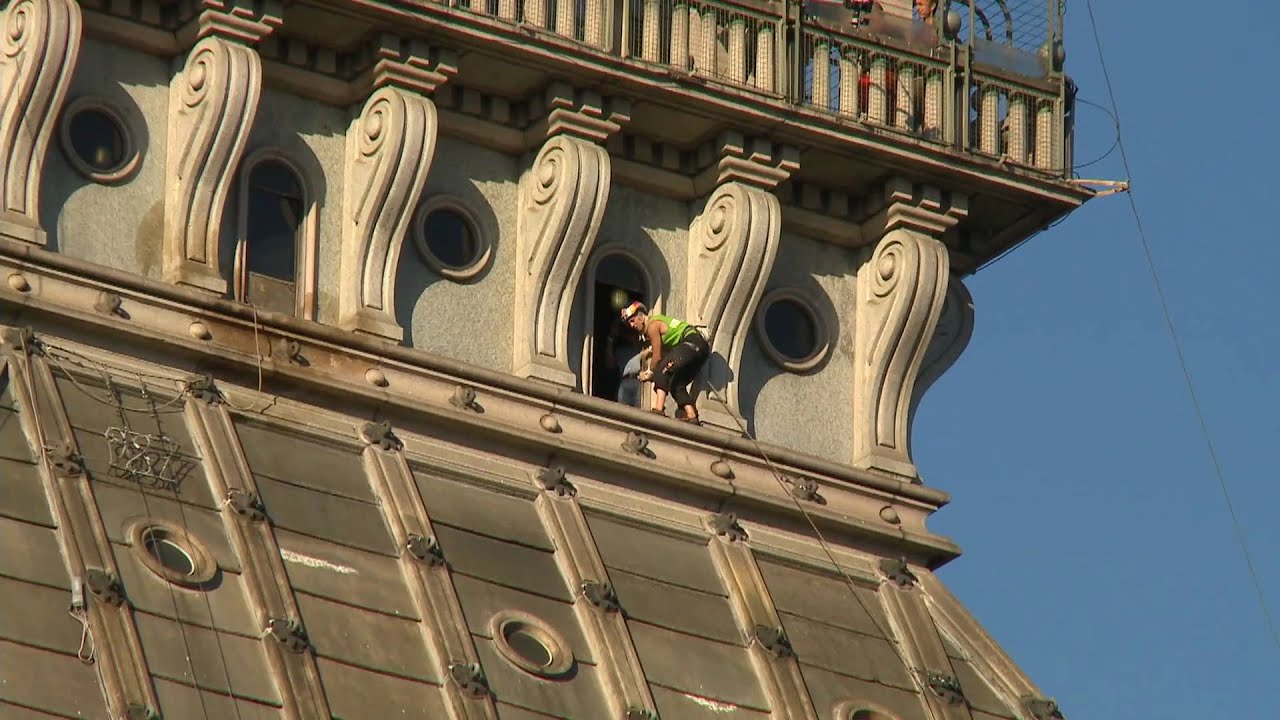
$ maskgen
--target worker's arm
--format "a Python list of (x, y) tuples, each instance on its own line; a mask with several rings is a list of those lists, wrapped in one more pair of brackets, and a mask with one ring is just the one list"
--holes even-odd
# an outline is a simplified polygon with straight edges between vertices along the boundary
[(646, 330), (647, 338), (650, 344), (651, 361), (650, 368), (656, 367), (660, 361), (662, 356), (662, 335), (667, 329), (664, 323), (657, 321), (650, 321)]

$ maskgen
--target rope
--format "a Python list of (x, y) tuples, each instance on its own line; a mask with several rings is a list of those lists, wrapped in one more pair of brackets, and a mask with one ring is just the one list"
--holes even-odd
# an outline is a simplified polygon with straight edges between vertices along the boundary
[[(869, 621), (889, 644), (912, 678), (919, 685), (924, 680), (920, 672), (906, 657), (890, 632), (880, 626), (874, 614), (857, 592), (856, 582), (836, 559), (826, 539), (809, 512), (791, 492), (786, 481), (757, 438), (750, 433), (736, 413), (732, 412), (724, 398), (715, 390), (708, 388), (707, 394), (724, 408), (725, 413), (732, 417), (745, 438), (751, 441), (780, 487), (806, 520), (828, 560), (840, 575), (853, 598), (867, 615)], [(927, 692), (927, 688), (920, 686), (921, 692)], [(904, 538), (906, 533), (901, 531)]]
[[(1219, 457), (1202, 408), (1162, 284), (1160, 280), (1134, 195), (1131, 190), (1127, 194), (1144, 255), (1194, 412), (1197, 418), (1209, 457), (1230, 518), (1233, 530), (1246, 564), (1258, 602), (1273, 643), (1280, 649), (1280, 634), (1270, 610), (1241, 522), (1237, 514)], [(1086, 0), (1086, 6), (1103, 76), (1118, 128), (1120, 124), (1118, 107), (1099, 37), (1091, 0)], [(1118, 145), (1126, 176), (1131, 180), (1132, 174), (1122, 137)]]
[[(169, 593), (174, 613), (174, 620), (178, 626), (183, 643), (192, 683), (199, 699), (204, 717), (208, 720), (208, 710), (194, 671), (194, 665), (186, 628), (181, 618), (181, 612), (176, 599), (176, 593), (171, 583), (166, 580), (165, 584)], [(103, 366), (98, 368), (102, 375), (106, 387), (112, 398), (118, 398), (118, 392), (107, 369)], [(149, 518), (153, 516), (146, 493), (140, 484), (136, 484), (137, 491), (142, 502), (145, 516)], [(123, 427), (128, 431), (132, 430), (122, 404), (117, 406)], [(146, 387), (139, 377), (143, 398), (150, 400), (150, 396), (146, 391)], [(145, 547), (140, 549), (143, 553), (148, 551)], [(156, 417), (157, 427), (159, 424), (158, 414)], [(227, 671), (224, 658), (224, 672)], [(215, 627), (214, 632), (216, 638), (217, 632)]]
[[(257, 368), (257, 393), (261, 396), (264, 386), (264, 376), (263, 359), (259, 342), (259, 321), (255, 303), (249, 302), (253, 317), (254, 341), (254, 351)], [(257, 407), (257, 400), (244, 407), (237, 406), (224, 396), (223, 401), (229, 407), (243, 413), (255, 413), (262, 412), (270, 408), (278, 401), (278, 397), (273, 396), (261, 407)]]

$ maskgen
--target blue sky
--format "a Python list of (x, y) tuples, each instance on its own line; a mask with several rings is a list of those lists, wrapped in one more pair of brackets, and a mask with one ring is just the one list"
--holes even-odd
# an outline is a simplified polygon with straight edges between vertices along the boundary
[[(976, 302), (976, 332), (966, 352), (923, 400), (913, 439), (924, 482), (952, 493), (954, 502), (931, 519), (931, 528), (960, 542), (966, 554), (941, 571), (941, 577), (1045, 692), (1058, 699), (1068, 720), (1274, 718), (1280, 654), (1267, 629), (1184, 382), (1125, 196), (1096, 199), (1063, 223), (967, 281)], [(1273, 4), (1257, 0), (1233, 3), (1096, 0), (1094, 12), (1121, 115), (1136, 199), (1202, 406), (1273, 614), (1280, 613), (1280, 524), (1273, 519), (1280, 497), (1271, 452), (1280, 445), (1280, 327), (1275, 307), (1280, 250), (1272, 212), (1277, 208), (1280, 100), (1272, 85), (1276, 40)], [(1070, 0), (1066, 28), (1067, 66), (1085, 100), (1109, 105), (1084, 0)], [(1077, 162), (1104, 154), (1115, 134), (1110, 118), (1087, 105), (1080, 108)], [(1124, 178), (1119, 153), (1080, 172), (1087, 177)]]

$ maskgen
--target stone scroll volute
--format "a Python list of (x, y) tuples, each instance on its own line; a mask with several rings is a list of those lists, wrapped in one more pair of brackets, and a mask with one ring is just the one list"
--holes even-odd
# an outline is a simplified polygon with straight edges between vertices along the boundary
[(4, 164), (0, 177), (0, 198), (4, 199), (0, 213), (0, 235), (43, 245), (47, 237), (39, 222), (39, 191), (47, 151), (77, 63), (82, 31), (81, 11), (75, 0), (16, 0), (4, 12), (0, 40), (0, 161)]
[(171, 82), (166, 167), (166, 197), (164, 231), (164, 263), (166, 280), (222, 294), (227, 291), (227, 283), (219, 264), (219, 248), (223, 210), (256, 117), (261, 91), (262, 70), (259, 56), (250, 44), (268, 33), (280, 20), (273, 16), (255, 16), (252, 20), (208, 11), (199, 18), (202, 37), (189, 52), (184, 65)]
[[(708, 383), (722, 398), (729, 411), (740, 418), (737, 374), (740, 368), (745, 340), (778, 251), (781, 223), (779, 201), (772, 193), (740, 182), (725, 182), (710, 196), (703, 212), (692, 222), (689, 254), (688, 295), (692, 300), (688, 321), (703, 327), (711, 345), (712, 356), (718, 358), (709, 370)], [(702, 414), (707, 422), (734, 427), (733, 417), (719, 418), (725, 409), (717, 403), (710, 403)]]
[(361, 113), (349, 128), (344, 186), (347, 190), (343, 223), (342, 286), (340, 313), (342, 327), (399, 342), (403, 339), (403, 329), (394, 318), (394, 281), (403, 239), (409, 231), (415, 204), (424, 189), (435, 151), (438, 126), (436, 108), (428, 97), (400, 87), (381, 87), (368, 98)]
[(943, 243), (915, 230), (896, 229), (884, 236), (858, 273), (855, 345), (855, 418), (854, 465), (874, 467), (914, 477), (915, 473), (909, 454), (909, 419), (913, 390), (925, 352), (936, 328), (946, 295), (950, 261)]
[(573, 387), (577, 381), (567, 362), (569, 318), (575, 290), (600, 226), (610, 187), (610, 159), (604, 148), (592, 142), (563, 133), (546, 141), (519, 185), (518, 256), (515, 374)]

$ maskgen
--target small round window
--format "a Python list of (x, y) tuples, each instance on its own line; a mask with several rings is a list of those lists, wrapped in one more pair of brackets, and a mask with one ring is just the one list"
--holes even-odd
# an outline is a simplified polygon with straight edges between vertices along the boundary
[(194, 574), (195, 568), (195, 562), (183, 547), (168, 536), (164, 530), (156, 528), (149, 528), (142, 533), (143, 548), (157, 562), (168, 571), (185, 577)]
[(494, 640), (503, 657), (521, 669), (541, 677), (554, 678), (566, 674), (572, 667), (574, 658), (563, 638), (546, 623), (527, 614), (505, 611), (494, 616), (490, 624)]
[(443, 277), (457, 281), (469, 280), (484, 270), (490, 258), (491, 248), (474, 217), (460, 202), (448, 197), (437, 196), (422, 204), (416, 214), (413, 230), (415, 243), (423, 260), (430, 268)]
[(771, 359), (787, 370), (798, 372), (813, 370), (826, 356), (830, 347), (827, 329), (811, 303), (800, 294), (789, 290), (779, 290), (771, 293), (762, 300), (757, 316), (757, 329), (764, 349)]
[(139, 156), (122, 115), (109, 105), (95, 98), (81, 98), (68, 106), (64, 114), (60, 134), (63, 150), (72, 166), (85, 177), (100, 183), (112, 183), (122, 181), (131, 175), (138, 166)]
[(132, 522), (127, 529), (131, 544), (137, 556), (148, 569), (165, 580), (185, 587), (198, 588), (212, 580), (217, 570), (217, 565), (208, 551), (186, 531), (173, 523), (152, 518)]

